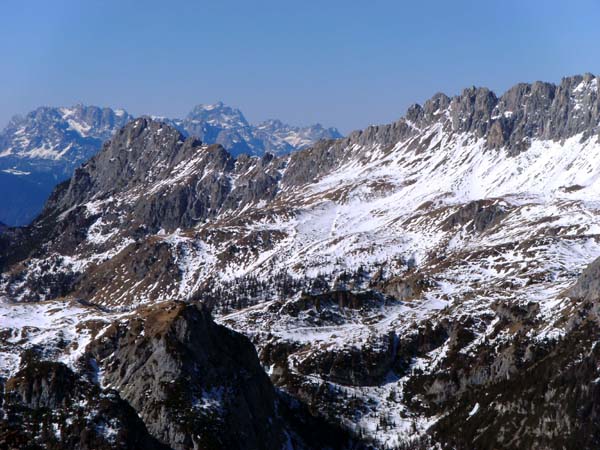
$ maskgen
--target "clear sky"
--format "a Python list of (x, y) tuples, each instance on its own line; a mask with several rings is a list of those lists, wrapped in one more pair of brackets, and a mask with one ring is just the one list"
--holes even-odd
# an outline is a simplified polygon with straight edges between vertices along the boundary
[(223, 101), (242, 110), (251, 122), (275, 117), (297, 125), (315, 122), (337, 126), (343, 133), (375, 123), (388, 123), (402, 116), (411, 103), (422, 102), (438, 91), (454, 94), (469, 85), (487, 86), (501, 93), (516, 82), (542, 80), (558, 82), (562, 76), (586, 72), (600, 74), (600, 0), (408, 1), (310, 1), (215, 0), (210, 2), (173, 0), (5, 0), (0, 3), (0, 127), (15, 113), (24, 113), (40, 105), (70, 105), (78, 102), (124, 108), (135, 114), (158, 114), (181, 118), (196, 104)]

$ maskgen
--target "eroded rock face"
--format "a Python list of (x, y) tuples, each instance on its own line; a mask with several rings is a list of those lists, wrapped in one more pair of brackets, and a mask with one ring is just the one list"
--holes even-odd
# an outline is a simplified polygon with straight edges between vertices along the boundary
[(425, 292), (435, 283), (422, 274), (417, 272), (411, 273), (409, 273), (403, 276), (395, 277), (385, 281), (381, 287), (383, 292), (396, 298), (402, 301), (410, 301), (420, 297)]
[[(269, 449), (291, 448), (299, 450), (322, 449), (366, 449), (337, 425), (312, 414), (306, 405), (274, 388), (259, 361), (253, 346), (244, 336), (215, 323), (205, 307), (179, 302), (169, 302), (123, 314), (113, 314), (82, 304), (79, 313), (95, 311), (95, 319), (75, 323), (58, 319), (56, 340), (51, 333), (39, 339), (39, 344), (9, 356), (21, 366), (13, 372), (3, 363), (0, 381), (0, 441), (2, 448), (95, 449)], [(23, 340), (49, 331), (34, 327), (26, 327), (18, 333)], [(12, 346), (13, 330), (2, 328), (2, 346)], [(49, 360), (74, 349), (78, 355), (71, 354), (67, 365)], [(46, 310), (49, 321), (61, 312), (57, 305), (48, 305)], [(82, 341), (75, 344), (70, 341), (74, 330)]]
[(453, 132), (470, 132), (485, 140), (491, 149), (506, 147), (512, 156), (528, 149), (533, 138), (560, 141), (584, 132), (586, 137), (597, 135), (600, 131), (598, 127), (600, 116), (600, 97), (598, 93), (598, 78), (591, 74), (564, 77), (559, 85), (542, 82), (516, 84), (499, 98), (487, 88), (469, 88), (451, 99), (442, 94), (437, 94), (425, 103), (423, 107), (416, 105), (410, 108), (406, 117), (419, 126), (431, 125), (443, 117), (442, 112), (448, 111), (449, 119), (445, 126)]
[(193, 305), (181, 303), (171, 303), (149, 308), (136, 317), (115, 324), (90, 346), (90, 353), (100, 365), (105, 385), (117, 390), (130, 403), (147, 425), (151, 433), (163, 442), (176, 449), (198, 448), (265, 449), (281, 448), (287, 440), (285, 424), (278, 413), (278, 402), (275, 392), (259, 362), (252, 344), (244, 337), (213, 322), (208, 311)]
[(584, 270), (574, 285), (565, 292), (566, 296), (579, 300), (583, 300), (597, 303), (600, 299), (600, 257), (588, 265)]
[[(267, 155), (260, 159), (243, 157), (238, 162), (220, 145), (204, 145), (194, 137), (186, 138), (175, 129), (163, 123), (146, 118), (140, 118), (131, 122), (117, 133), (104, 147), (101, 152), (76, 171), (68, 184), (58, 188), (47, 204), (41, 220), (67, 211), (70, 216), (81, 215), (72, 213), (73, 206), (87, 203), (93, 200), (106, 200), (120, 194), (120, 209), (128, 210), (128, 220), (153, 232), (160, 229), (173, 230), (179, 227), (188, 228), (209, 217), (213, 217), (224, 208), (231, 209), (252, 201), (267, 200), (274, 196), (278, 179), (277, 164), (272, 163), (273, 155)], [(239, 182), (233, 187), (231, 177), (239, 177)]]
[(26, 365), (5, 383), (0, 404), (3, 415), (0, 421), (0, 446), (11, 449), (24, 448), (34, 448), (59, 449), (69, 448), (85, 450), (100, 449), (132, 449), (137, 448), (166, 450), (167, 448), (149, 434), (144, 424), (129, 404), (121, 399), (115, 391), (106, 391), (99, 388), (60, 363), (44, 361), (28, 361)]
[(500, 204), (497, 200), (478, 200), (466, 204), (462, 206), (455, 212), (450, 215), (442, 224), (442, 229), (446, 230), (450, 230), (456, 227), (468, 226), (471, 231), (482, 232), (491, 227), (499, 223), (502, 219), (508, 215), (509, 209), (507, 205)]
[(600, 429), (598, 425), (600, 416), (600, 389), (597, 382), (599, 358), (598, 348), (595, 344), (599, 336), (597, 324), (588, 323), (571, 333), (555, 345), (538, 349), (539, 354), (503, 379), (488, 384), (483, 379), (478, 386), (474, 386), (458, 398), (454, 397), (447, 413), (431, 430), (434, 435), (452, 448), (463, 449), (492, 449), (501, 448), (522, 449), (597, 448), (600, 444)]

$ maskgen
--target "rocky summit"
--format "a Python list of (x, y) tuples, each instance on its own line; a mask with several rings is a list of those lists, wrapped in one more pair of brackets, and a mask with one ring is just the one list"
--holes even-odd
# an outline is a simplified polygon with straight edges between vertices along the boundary
[(250, 146), (260, 129), (273, 135), (280, 125), (269, 121), (247, 135), (227, 133), (215, 141), (208, 138), (213, 120), (245, 124), (242, 116), (221, 107), (196, 109), (186, 121), (200, 130), (187, 134), (183, 123), (145, 117), (130, 120), (67, 180), (56, 187), (39, 216), (27, 227), (0, 230), (0, 375), (2, 382), (0, 441), (17, 449), (23, 441), (42, 448), (451, 449), (592, 449), (600, 447), (599, 404), (600, 272), (600, 100), (597, 77), (587, 74), (565, 78), (559, 83), (519, 84), (500, 96), (485, 88), (469, 88), (454, 97), (437, 94), (393, 123), (320, 140), (296, 152), (240, 154), (230, 148), (242, 139)]
[[(104, 142), (134, 117), (121, 109), (101, 108), (93, 106), (76, 105), (72, 107), (41, 107), (23, 117), (17, 115), (0, 133), (0, 190), (6, 194), (0, 202), (0, 220), (11, 225), (25, 225), (32, 221), (41, 210), (53, 188), (60, 182), (71, 177), (75, 169), (98, 152)], [(285, 124), (278, 120), (272, 120), (252, 126), (240, 111), (220, 103), (209, 105), (198, 105), (183, 119), (155, 118), (174, 127), (186, 136), (194, 136), (206, 143), (220, 143), (234, 155), (245, 153), (252, 155), (261, 155), (266, 153), (283, 154), (307, 147), (321, 139), (340, 138), (341, 134), (334, 128), (325, 128), (318, 124), (307, 127), (296, 127)]]

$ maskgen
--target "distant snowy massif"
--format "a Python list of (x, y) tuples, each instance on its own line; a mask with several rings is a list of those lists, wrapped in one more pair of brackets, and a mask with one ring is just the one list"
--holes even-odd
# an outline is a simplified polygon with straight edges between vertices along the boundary
[[(23, 225), (29, 223), (40, 211), (55, 185), (69, 178), (75, 169), (99, 151), (103, 143), (117, 130), (134, 118), (122, 109), (101, 108), (93, 106), (77, 105), (69, 108), (41, 107), (23, 117), (14, 117), (0, 134), (0, 192), (4, 193), (0, 201), (0, 221), (8, 225)], [(196, 106), (185, 119), (156, 118), (172, 125), (186, 136), (193, 135), (207, 143), (220, 143), (235, 155), (245, 153), (252, 155), (261, 155), (265, 153), (283, 154), (306, 147), (321, 139), (329, 139), (342, 137), (335, 128), (325, 128), (318, 124), (306, 127), (296, 127), (285, 124), (278, 120), (269, 120), (257, 125), (251, 125), (240, 111), (220, 103)]]

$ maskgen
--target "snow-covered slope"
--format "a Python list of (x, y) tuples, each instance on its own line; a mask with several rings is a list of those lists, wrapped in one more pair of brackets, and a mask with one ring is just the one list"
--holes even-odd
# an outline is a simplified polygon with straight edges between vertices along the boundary
[(204, 145), (160, 121), (139, 118), (117, 133), (108, 145), (53, 194), (42, 216), (28, 229), (0, 242), (4, 257), (1, 285), (5, 308), (17, 308), (8, 302), (48, 302), (81, 298), (116, 316), (141, 305), (176, 299), (210, 304), (218, 321), (249, 336), (273, 382), (312, 410), (380, 448), (403, 448), (435, 442), (457, 448), (553, 448), (555, 441), (567, 448), (591, 448), (598, 431), (595, 412), (586, 423), (577, 407), (555, 418), (560, 404), (583, 405), (592, 412), (598, 403), (585, 397), (597, 384), (599, 295), (593, 281), (597, 264), (581, 272), (600, 255), (600, 103), (597, 78), (586, 75), (566, 78), (557, 86), (546, 83), (519, 84), (499, 98), (485, 88), (472, 88), (453, 98), (438, 94), (421, 106), (415, 105), (397, 123), (365, 129), (335, 141), (323, 141), (291, 155), (235, 158), (219, 145)]

